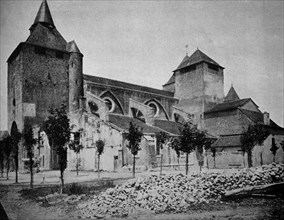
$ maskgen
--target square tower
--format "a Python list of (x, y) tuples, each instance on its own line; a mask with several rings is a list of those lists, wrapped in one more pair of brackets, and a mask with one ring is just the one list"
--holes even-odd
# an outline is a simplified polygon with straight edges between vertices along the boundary
[(199, 123), (202, 116), (203, 112), (211, 108), (216, 104), (222, 102), (224, 97), (223, 87), (224, 81), (223, 71), (224, 67), (221, 66), (216, 62), (198, 49), (189, 57), (187, 54), (181, 63), (174, 72), (173, 76), (170, 79), (164, 86), (164, 90), (174, 91), (176, 97), (179, 101), (177, 108), (190, 115), (194, 123)]

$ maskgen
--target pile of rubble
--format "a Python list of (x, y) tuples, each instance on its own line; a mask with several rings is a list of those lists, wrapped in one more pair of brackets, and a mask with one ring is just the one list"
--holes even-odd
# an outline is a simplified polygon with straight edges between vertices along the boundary
[(81, 204), (79, 208), (83, 218), (89, 218), (109, 216), (120, 217), (126, 216), (137, 208), (141, 208), (153, 211), (157, 213), (168, 211), (182, 212), (187, 210), (192, 205), (200, 203), (208, 203), (214, 201), (218, 201), (225, 192), (225, 191), (250, 186), (260, 185), (278, 182), (284, 182), (284, 164), (272, 164), (256, 168), (241, 170), (235, 173), (228, 174), (228, 173), (221, 174), (213, 173), (208, 174), (202, 173), (201, 174), (187, 177), (182, 174), (165, 176), (153, 176), (134, 179), (129, 181), (122, 185), (109, 189), (97, 196), (87, 203)]

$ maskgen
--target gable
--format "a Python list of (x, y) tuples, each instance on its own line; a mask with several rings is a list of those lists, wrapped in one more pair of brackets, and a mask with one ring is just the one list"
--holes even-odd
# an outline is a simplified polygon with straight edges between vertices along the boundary
[(246, 103), (239, 108), (252, 111), (259, 112), (261, 111), (259, 110), (257, 105), (250, 99), (249, 99)]

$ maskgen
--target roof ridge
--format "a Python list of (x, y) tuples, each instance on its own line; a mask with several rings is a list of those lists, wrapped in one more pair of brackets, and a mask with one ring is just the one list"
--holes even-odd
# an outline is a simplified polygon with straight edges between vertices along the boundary
[(211, 58), (200, 50), (198, 48), (189, 58), (188, 55), (185, 56), (182, 61), (174, 71), (174, 72), (178, 70), (192, 65), (195, 64), (202, 62), (204, 62), (218, 66), (224, 69), (224, 68)]

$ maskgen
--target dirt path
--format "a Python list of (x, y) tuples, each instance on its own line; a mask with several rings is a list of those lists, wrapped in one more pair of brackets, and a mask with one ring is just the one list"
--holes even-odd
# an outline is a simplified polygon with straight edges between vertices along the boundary
[[(254, 198), (248, 198), (235, 202), (231, 202), (199, 205), (190, 209), (187, 213), (171, 213), (156, 214), (142, 209), (137, 211), (124, 219), (127, 220), (146, 220), (150, 219), (157, 220), (197, 220), (216, 219), (225, 220), (229, 219), (234, 220), (248, 219), (265, 220), (284, 219), (284, 200), (273, 198), (272, 199)], [(23, 188), (15, 185), (7, 186), (0, 185), (0, 200), (10, 220), (49, 220), (54, 219), (63, 220), (67, 220), (79, 219), (80, 217), (75, 207), (64, 204), (59, 206), (52, 206), (46, 207), (40, 206), (37, 202), (23, 199), (20, 195), (19, 191)], [(106, 219), (113, 220), (118, 218), (108, 218)]]
[(71, 215), (65, 213), (65, 211), (55, 207), (43, 207), (35, 202), (29, 200), (25, 200), (21, 197), (19, 191), (23, 188), (18, 186), (0, 186), (1, 191), (1, 195), (0, 199), (3, 206), (10, 220), (42, 220), (59, 219), (57, 220), (70, 219)]

